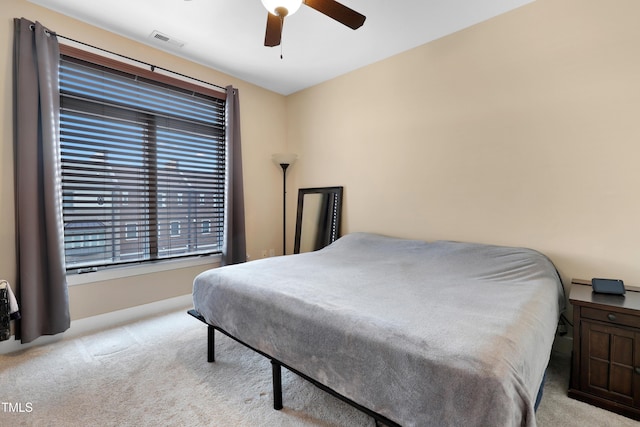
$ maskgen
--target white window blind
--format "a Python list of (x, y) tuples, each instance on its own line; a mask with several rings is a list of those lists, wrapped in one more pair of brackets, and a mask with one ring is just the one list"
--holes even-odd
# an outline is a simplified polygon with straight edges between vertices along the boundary
[(220, 252), (223, 234), (225, 170), (225, 106), (224, 99), (154, 81), (136, 74), (120, 71), (68, 56), (62, 55), (60, 70), (61, 106), (61, 132), (60, 136), (66, 266), (68, 270), (82, 269)]

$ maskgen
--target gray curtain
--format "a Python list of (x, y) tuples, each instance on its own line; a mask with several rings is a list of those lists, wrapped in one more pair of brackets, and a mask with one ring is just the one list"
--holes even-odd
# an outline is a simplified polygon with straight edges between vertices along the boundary
[(17, 295), (22, 317), (16, 328), (16, 339), (21, 339), (22, 343), (29, 343), (40, 336), (58, 334), (68, 329), (70, 325), (68, 294), (65, 270), (61, 202), (59, 147), (59, 81), (58, 76), (59, 48), (56, 36), (41, 25), (23, 19), (14, 19), (14, 131), (17, 256)]
[(226, 103), (227, 127), (226, 131), (227, 145), (227, 155), (228, 163), (226, 185), (226, 204), (225, 233), (222, 254), (222, 265), (236, 264), (246, 261), (246, 244), (242, 161), (240, 127), (240, 114), (238, 90), (229, 85), (226, 89), (227, 96)]

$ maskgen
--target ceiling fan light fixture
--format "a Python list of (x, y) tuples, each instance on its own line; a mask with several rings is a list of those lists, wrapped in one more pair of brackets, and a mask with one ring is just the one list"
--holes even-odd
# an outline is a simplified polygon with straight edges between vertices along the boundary
[(272, 14), (278, 16), (289, 16), (294, 14), (299, 8), (304, 0), (261, 0), (264, 7)]

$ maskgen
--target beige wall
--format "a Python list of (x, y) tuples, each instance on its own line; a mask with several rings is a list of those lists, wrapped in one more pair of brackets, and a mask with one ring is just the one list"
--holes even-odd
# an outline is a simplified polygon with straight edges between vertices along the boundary
[[(239, 89), (241, 109), (248, 245), (250, 258), (260, 257), (262, 249), (276, 249), (276, 254), (281, 252), (281, 198), (281, 170), (270, 161), (272, 153), (285, 150), (285, 97), (260, 88), (224, 74), (101, 30), (37, 6), (24, 0), (1, 0), (0, 15), (0, 240), (0, 277), (15, 284), (16, 269), (14, 221), (12, 80), (13, 54), (13, 18), (23, 17), (39, 22), (62, 35), (115, 52), (223, 86), (231, 84)], [(200, 266), (167, 272), (135, 276), (123, 279), (104, 281), (91, 284), (71, 286), (69, 290), (72, 320), (190, 293), (194, 276), (207, 266)]]
[(565, 279), (600, 276), (622, 278), (629, 284), (640, 285), (640, 24), (640, 3), (636, 0), (540, 0), (470, 28), (293, 95), (287, 98), (288, 140), (301, 157), (293, 172), (297, 186), (345, 185), (344, 232), (369, 231), (428, 240), (445, 239), (525, 246), (540, 250), (552, 258)]

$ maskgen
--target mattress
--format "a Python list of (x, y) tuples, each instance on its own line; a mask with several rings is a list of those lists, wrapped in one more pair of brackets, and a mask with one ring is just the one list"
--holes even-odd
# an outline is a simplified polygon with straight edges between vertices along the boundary
[(531, 249), (448, 241), (428, 242), (395, 238), (366, 233), (353, 233), (316, 252), (270, 258), (213, 269), (202, 273), (194, 280), (193, 295), (194, 307), (207, 322), (224, 330), (239, 340), (297, 370), (361, 405), (404, 426), (535, 426), (534, 403), (550, 354), (560, 312), (564, 306), (564, 292), (555, 267), (545, 255)]

